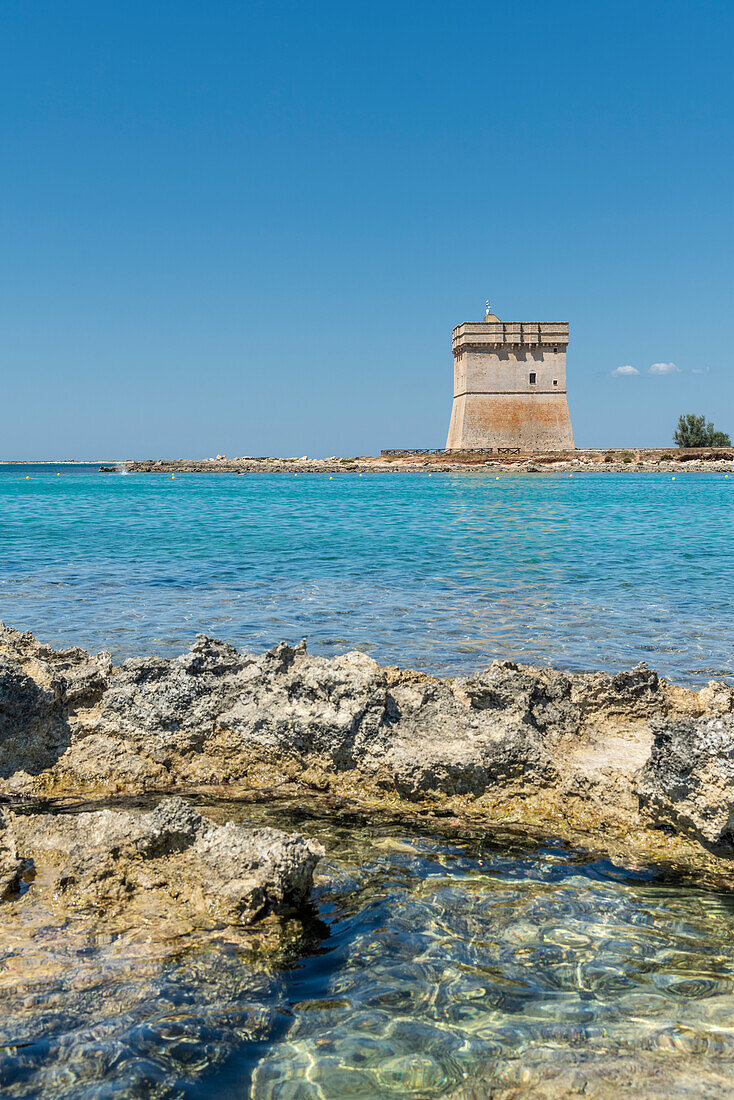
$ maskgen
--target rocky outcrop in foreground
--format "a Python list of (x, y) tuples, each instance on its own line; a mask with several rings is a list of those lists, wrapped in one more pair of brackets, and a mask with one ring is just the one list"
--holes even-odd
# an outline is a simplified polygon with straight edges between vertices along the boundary
[[(92, 656), (80, 649), (53, 650), (7, 627), (0, 629), (0, 791), (8, 796), (108, 795), (231, 784), (257, 791), (285, 785), (355, 799), (368, 808), (438, 806), (442, 811), (534, 825), (557, 834), (583, 833), (601, 847), (670, 855), (699, 846), (724, 857), (734, 856), (732, 746), (734, 742), (734, 690), (716, 682), (699, 691), (669, 685), (643, 665), (612, 677), (603, 673), (568, 674), (497, 661), (477, 677), (442, 679), (380, 666), (361, 652), (326, 660), (285, 644), (257, 657), (203, 636), (181, 657), (133, 659), (114, 669), (108, 653)], [(77, 825), (83, 835), (99, 832), (101, 850), (125, 850), (124, 890), (137, 890), (154, 866), (169, 881), (162, 858), (200, 883), (191, 893), (241, 918), (292, 890), (284, 885), (238, 886), (231, 897), (223, 883), (250, 880), (237, 869), (253, 867), (273, 839), (222, 838), (211, 827), (187, 825), (182, 833), (165, 832), (165, 820), (188, 818), (180, 805), (144, 820), (115, 817)], [(304, 842), (280, 840), (283, 865), (312, 866), (313, 853)], [(73, 836), (63, 890), (97, 891), (99, 880), (74, 871)], [(12, 845), (0, 849), (0, 882), (13, 886)], [(154, 856), (157, 841), (140, 839), (138, 829), (146, 836), (166, 835), (176, 851)], [(221, 867), (221, 887), (213, 868)]]
[(228, 924), (250, 924), (264, 915), (297, 909), (308, 897), (315, 865), (323, 852), (321, 846), (300, 836), (266, 828), (249, 830), (233, 823), (216, 825), (180, 798), (164, 799), (152, 813), (104, 810), (77, 814), (15, 814), (11, 825), (5, 821), (0, 842), (12, 845), (18, 867), (17, 850), (32, 855), (36, 868), (46, 869), (47, 893), (58, 908), (102, 907), (105, 911), (127, 905), (142, 893), (149, 904), (153, 893), (159, 895), (165, 906), (175, 902), (193, 919), (209, 917)]

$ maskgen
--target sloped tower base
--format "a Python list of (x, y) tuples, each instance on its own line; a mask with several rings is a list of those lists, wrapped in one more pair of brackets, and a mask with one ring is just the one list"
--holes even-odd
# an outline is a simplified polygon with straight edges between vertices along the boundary
[(569, 450), (575, 447), (566, 393), (553, 394), (463, 394), (454, 400), (446, 446), (447, 450), (502, 448), (528, 450)]

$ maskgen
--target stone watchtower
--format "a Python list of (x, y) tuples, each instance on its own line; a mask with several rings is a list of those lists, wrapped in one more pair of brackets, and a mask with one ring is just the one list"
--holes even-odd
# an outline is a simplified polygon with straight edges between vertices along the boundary
[(566, 352), (569, 334), (569, 322), (503, 322), (490, 312), (488, 302), (484, 322), (464, 322), (453, 329), (454, 396), (446, 450), (509, 448), (525, 451), (574, 449), (574, 443), (566, 392)]

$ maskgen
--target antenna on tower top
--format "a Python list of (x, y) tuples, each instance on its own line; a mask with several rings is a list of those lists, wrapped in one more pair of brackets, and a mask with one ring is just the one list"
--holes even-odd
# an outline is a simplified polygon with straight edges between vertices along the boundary
[(490, 300), (486, 298), (485, 305), (485, 314), (489, 314), (490, 312)]

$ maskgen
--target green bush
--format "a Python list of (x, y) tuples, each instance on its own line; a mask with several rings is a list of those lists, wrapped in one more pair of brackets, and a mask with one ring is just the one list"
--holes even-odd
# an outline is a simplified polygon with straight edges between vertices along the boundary
[(683, 448), (716, 447), (731, 446), (731, 439), (727, 433), (715, 430), (713, 421), (706, 422), (704, 415), (689, 414), (682, 414), (679, 418), (678, 425), (673, 435), (673, 439), (677, 446)]
[(607, 454), (606, 456), (605, 454), (603, 461), (606, 463), (612, 463), (614, 460), (612, 455)]
[(629, 454), (625, 454), (622, 458), (622, 462), (626, 464), (630, 464), (633, 460), (633, 456)]
[(672, 461), (673, 457), (672, 455), (666, 452), (667, 453), (662, 454), (659, 459), (659, 462), (668, 461)]

